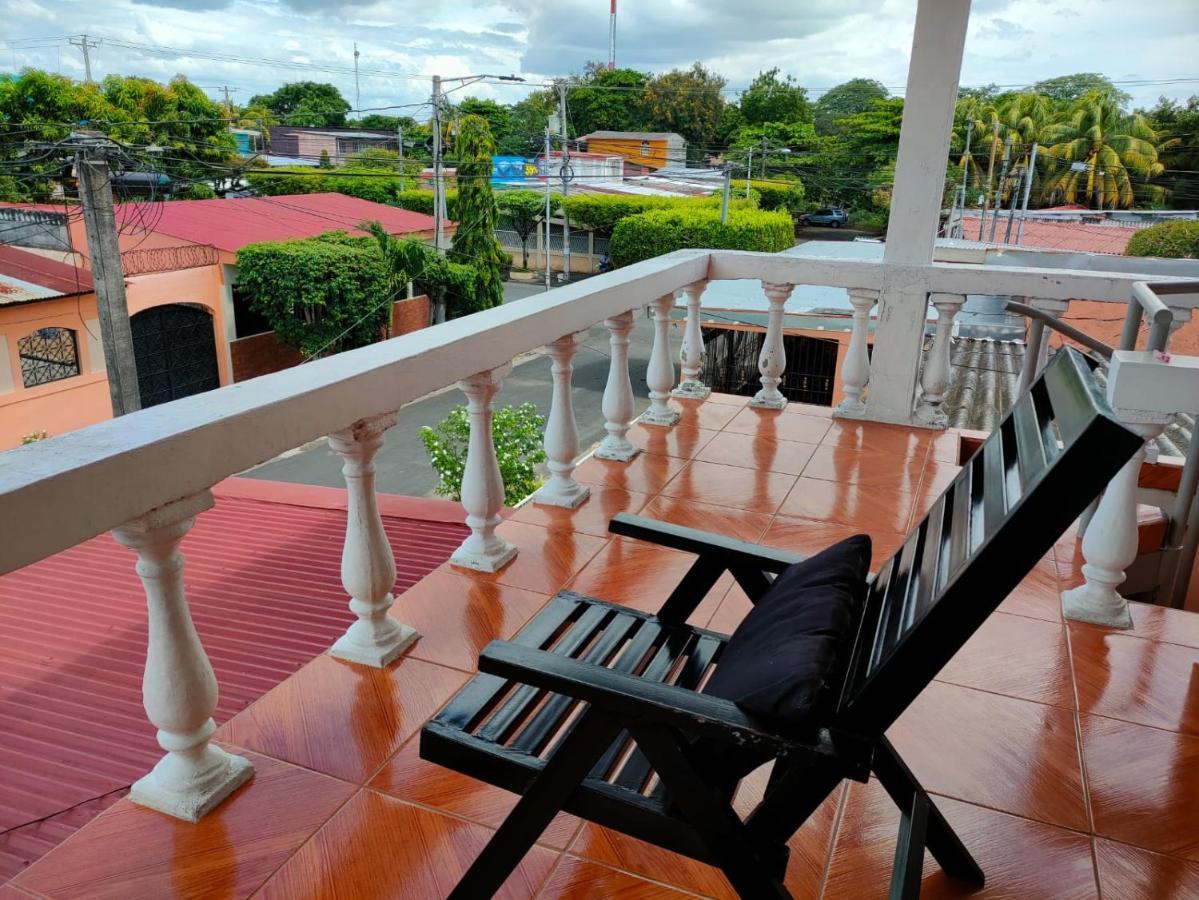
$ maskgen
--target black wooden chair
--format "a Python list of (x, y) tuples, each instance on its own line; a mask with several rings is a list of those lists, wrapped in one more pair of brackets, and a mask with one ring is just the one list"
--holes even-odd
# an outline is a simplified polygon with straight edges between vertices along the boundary
[[(610, 531), (696, 554), (695, 563), (655, 616), (570, 592), (561, 592), (510, 642), (494, 641), (484, 649), (477, 676), (421, 732), (421, 757), (522, 795), (518, 804), (457, 886), (452, 897), (479, 898), (492, 896), (560, 809), (720, 868), (743, 897), (789, 897), (783, 883), (790, 837), (844, 778), (866, 781), (873, 772), (902, 813), (890, 897), (918, 897), (926, 847), (949, 874), (980, 885), (984, 874), (887, 739), (885, 731), (1028, 573), (1141, 444), (1141, 439), (1114, 420), (1083, 356), (1062, 351), (968, 463), (869, 586), (839, 690), (826, 715), (797, 732), (748, 714), (735, 704), (697, 691), (708, 668), (718, 664), (728, 637), (685, 624), (693, 609), (726, 570), (755, 602), (778, 574), (801, 557), (707, 533), (626, 515), (611, 520)], [(775, 760), (763, 798), (744, 820), (733, 810), (728, 792), (704, 774), (695, 750), (706, 744)]]

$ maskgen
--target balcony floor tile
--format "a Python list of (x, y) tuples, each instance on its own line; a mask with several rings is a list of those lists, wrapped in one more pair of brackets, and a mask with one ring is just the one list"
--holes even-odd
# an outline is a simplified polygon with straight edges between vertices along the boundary
[(1094, 842), (1100, 883), (1105, 896), (1122, 900), (1165, 900), (1169, 898), (1199, 897), (1199, 863), (1171, 857), (1101, 838)]
[(519, 551), (516, 557), (496, 573), (484, 573), (446, 564), (441, 568), (482, 583), (496, 583), (551, 595), (590, 560), (607, 542), (607, 538), (582, 533), (561, 531), (517, 521), (506, 521), (497, 528), (496, 533), (516, 546)]
[(538, 896), (547, 900), (591, 900), (599, 898), (606, 900), (668, 900), (693, 897), (693, 894), (685, 893), (663, 884), (637, 877), (627, 873), (568, 855), (564, 857)]
[(721, 432), (694, 457), (701, 461), (797, 476), (801, 474), (818, 445), (801, 443), (793, 441), (769, 441), (762, 439), (747, 441), (746, 436), (732, 432)]
[(691, 461), (660, 492), (667, 496), (769, 514), (774, 514), (796, 481), (794, 476), (699, 461)]
[(862, 450), (842, 448), (834, 445), (821, 445), (814, 452), (802, 475), (806, 478), (853, 484), (866, 488), (881, 487), (914, 494), (921, 485), (924, 466), (924, 457), (897, 457), (884, 450)]
[(572, 531), (605, 538), (609, 535), (608, 524), (611, 518), (618, 513), (639, 514), (643, 506), (651, 499), (651, 495), (603, 485), (588, 485), (591, 497), (573, 510), (562, 507), (526, 502), (513, 511), (509, 519), (560, 531)]
[(575, 479), (583, 483), (605, 485), (639, 493), (656, 494), (687, 464), (685, 460), (643, 452), (627, 463), (590, 457), (577, 467), (574, 474)]
[(712, 531), (739, 540), (755, 543), (760, 539), (772, 522), (772, 517), (768, 514), (680, 499), (668, 496), (659, 496), (645, 506), (641, 514), (647, 517), (676, 524), (681, 526)]
[[(628, 433), (628, 438), (647, 453), (683, 459), (690, 459), (697, 455), (719, 432), (710, 428), (698, 427), (681, 423), (673, 426), (660, 426), (638, 422), (631, 427)], [(731, 407), (717, 407), (717, 409), (731, 409)]]
[(1070, 661), (1064, 625), (998, 612), (992, 615), (937, 676), (941, 681), (1070, 709), (1074, 707), (1074, 688), (1071, 680)]
[(789, 413), (746, 407), (722, 429), (727, 432), (739, 433), (774, 441), (783, 440), (819, 444), (833, 425), (830, 418), (807, 415), (803, 413)]
[(912, 494), (889, 486), (876, 486), (868, 487), (801, 476), (778, 510), (779, 515), (809, 519), (851, 526), (861, 531), (900, 533), (906, 532), (912, 509)]

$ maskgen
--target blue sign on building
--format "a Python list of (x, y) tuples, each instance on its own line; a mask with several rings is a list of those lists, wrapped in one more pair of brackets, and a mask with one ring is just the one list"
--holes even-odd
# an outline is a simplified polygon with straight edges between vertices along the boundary
[(522, 185), (526, 183), (526, 173), (529, 163), (524, 157), (516, 156), (492, 156), (492, 171), (491, 184), (496, 185)]

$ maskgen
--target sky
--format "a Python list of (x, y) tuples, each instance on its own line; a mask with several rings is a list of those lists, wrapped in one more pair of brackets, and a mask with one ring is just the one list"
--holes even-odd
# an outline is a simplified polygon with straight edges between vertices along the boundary
[[(517, 74), (534, 83), (580, 71), (589, 60), (607, 60), (609, 0), (384, 0), (0, 0), (0, 16), (5, 23), (0, 48), (0, 70), (33, 66), (82, 78), (83, 54), (66, 37), (84, 34), (102, 42), (91, 51), (93, 75), (134, 74), (165, 80), (180, 72), (218, 99), (220, 85), (231, 86), (235, 103), (293, 80), (332, 81), (354, 105), (353, 44), (360, 51), (360, 108), (425, 116), (431, 75)], [(761, 70), (776, 66), (809, 88), (812, 96), (851, 77), (873, 78), (902, 95), (917, 2), (907, 0), (621, 0), (617, 29), (617, 65), (652, 71), (688, 66), (697, 59), (729, 78), (729, 100)], [(1137, 106), (1152, 106), (1160, 94), (1178, 100), (1199, 92), (1199, 0), (1153, 0), (1151, 16), (1139, 15), (1127, 0), (1094, 0), (1069, 4), (1056, 0), (974, 0), (961, 84), (1017, 86), (1078, 71), (1098, 71), (1118, 82), (1175, 82), (1122, 85)], [(529, 86), (481, 82), (457, 93), (514, 102), (528, 92)]]

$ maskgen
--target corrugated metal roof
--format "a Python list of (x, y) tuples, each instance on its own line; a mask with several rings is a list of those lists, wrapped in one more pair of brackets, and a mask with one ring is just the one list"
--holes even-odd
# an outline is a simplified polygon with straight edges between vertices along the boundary
[[(0, 832), (15, 829), (0, 837), (0, 883), (48, 849), (89, 804), (98, 813), (102, 796), (125, 788), (149, 769), (161, 754), (140, 702), (146, 640), (145, 596), (133, 569), (134, 555), (105, 534), (0, 579), (0, 630), (5, 636), (0, 662)], [(201, 516), (184, 542), (187, 588), (195, 624), (217, 675), (221, 696), (214, 718), (220, 724), (326, 649), (352, 620), (339, 576), (346, 512), (219, 496), (214, 508)], [(388, 517), (383, 521), (398, 562), (397, 595), (446, 560), (467, 532), (461, 524)]]
[(35, 253), (31, 253), (8, 245), (0, 244), (0, 306), (88, 293), (93, 290), (92, 278), (89, 271)]
[[(335, 193), (319, 193), (247, 198), (173, 201), (156, 205), (154, 231), (197, 243), (209, 244), (228, 252), (235, 252), (250, 243), (311, 237), (333, 230), (345, 230), (359, 234), (358, 223), (370, 220), (379, 221), (388, 232), (394, 235), (433, 230), (435, 221), (431, 216)], [(122, 204), (116, 208), (119, 222), (136, 221), (144, 213), (143, 204)]]
[(627, 132), (604, 130), (599, 130), (578, 138), (579, 141), (587, 141), (593, 139), (619, 139), (642, 140), (683, 140), (682, 136), (676, 133), (652, 132)]

